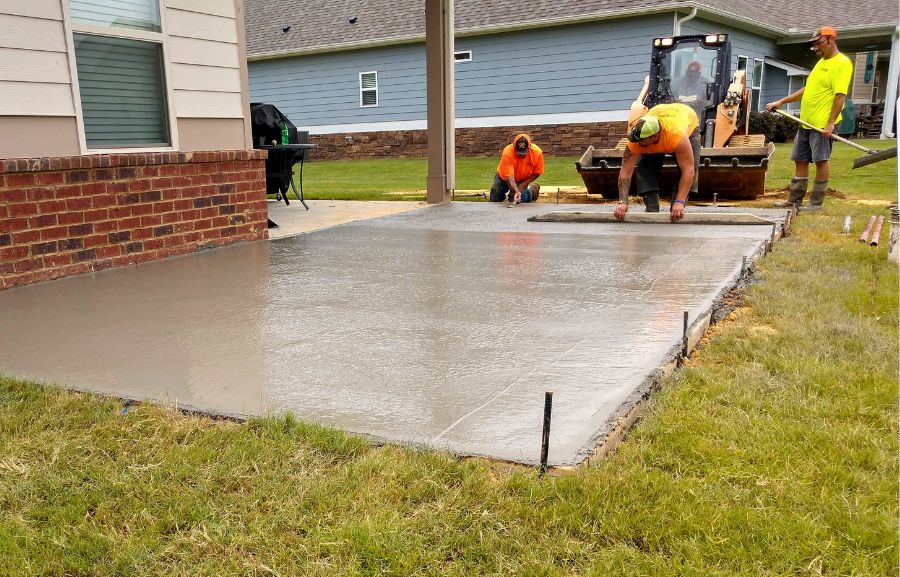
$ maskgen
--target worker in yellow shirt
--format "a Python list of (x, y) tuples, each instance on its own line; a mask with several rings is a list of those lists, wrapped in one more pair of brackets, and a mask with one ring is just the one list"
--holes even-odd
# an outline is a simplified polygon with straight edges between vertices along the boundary
[[(810, 74), (804, 87), (789, 96), (768, 104), (765, 108), (770, 112), (787, 103), (801, 101), (800, 119), (822, 130), (821, 133), (804, 127), (800, 128), (795, 139), (791, 158), (795, 163), (795, 174), (791, 181), (788, 200), (774, 203), (776, 207), (797, 207), (803, 211), (813, 211), (821, 209), (827, 192), (829, 175), (829, 160), (831, 152), (831, 136), (841, 119), (841, 113), (852, 77), (852, 63), (848, 57), (839, 51), (836, 41), (837, 33), (832, 27), (824, 26), (817, 30), (809, 41), (810, 47), (820, 58)], [(807, 206), (801, 206), (803, 199), (807, 193), (810, 161), (816, 165), (815, 181)]]
[(699, 119), (692, 107), (679, 103), (656, 105), (636, 122), (627, 135), (628, 140), (618, 178), (619, 201), (614, 212), (615, 218), (620, 221), (624, 220), (628, 207), (628, 199), (633, 173), (637, 170), (637, 192), (643, 199), (646, 212), (660, 212), (659, 177), (665, 156), (669, 154), (674, 156), (681, 174), (675, 196), (670, 205), (670, 220), (675, 223), (682, 218), (689, 192), (696, 192), (700, 152)]

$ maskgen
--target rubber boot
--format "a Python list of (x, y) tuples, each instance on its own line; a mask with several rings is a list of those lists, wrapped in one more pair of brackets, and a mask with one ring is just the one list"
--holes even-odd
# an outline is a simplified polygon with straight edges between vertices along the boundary
[(645, 206), (645, 212), (654, 212), (658, 213), (660, 210), (660, 199), (658, 191), (656, 192), (648, 193), (643, 196), (642, 199)]
[(772, 205), (776, 208), (788, 208), (799, 207), (806, 195), (808, 183), (808, 177), (793, 177), (789, 189), (789, 195), (787, 200), (776, 202)]
[(822, 208), (827, 191), (828, 185), (828, 180), (821, 181), (816, 179), (813, 186), (808, 204), (799, 208), (800, 211), (808, 212), (821, 210)]

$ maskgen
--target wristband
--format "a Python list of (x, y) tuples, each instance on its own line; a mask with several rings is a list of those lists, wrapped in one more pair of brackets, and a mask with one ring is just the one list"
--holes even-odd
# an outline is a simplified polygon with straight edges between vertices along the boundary
[(685, 201), (683, 200), (678, 199), (674, 200), (672, 204), (680, 204), (683, 206), (685, 206)]

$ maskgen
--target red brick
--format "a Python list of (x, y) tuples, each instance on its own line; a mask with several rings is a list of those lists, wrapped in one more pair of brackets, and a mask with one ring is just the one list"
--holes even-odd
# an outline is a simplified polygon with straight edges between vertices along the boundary
[(85, 222), (97, 222), (106, 220), (110, 218), (108, 209), (103, 208), (101, 209), (96, 209), (83, 212)]
[(225, 227), (229, 225), (229, 218), (222, 216), (217, 216), (212, 219), (212, 223), (213, 227), (220, 228)]
[(84, 210), (92, 208), (92, 197), (82, 197), (78, 198), (70, 198), (65, 201), (65, 209), (69, 211)]
[(38, 213), (37, 205), (33, 203), (17, 203), (9, 205), (9, 212), (11, 217), (31, 216)]
[(156, 177), (160, 176), (160, 171), (158, 166), (143, 166), (140, 170), (141, 176), (145, 178)]
[(128, 230), (136, 228), (140, 225), (140, 217), (134, 216), (129, 218), (120, 219), (117, 223), (117, 228), (120, 230)]
[(156, 214), (168, 213), (174, 210), (174, 202), (167, 202), (163, 201), (161, 202), (157, 202), (153, 204), (153, 213)]
[(178, 177), (173, 177), (172, 182), (173, 187), (180, 188), (178, 189), (183, 189), (187, 188), (191, 186), (191, 181), (189, 177), (182, 176)]
[(61, 199), (78, 197), (82, 195), (82, 185), (79, 184), (75, 185), (70, 185), (58, 187), (55, 190), (55, 194), (56, 198)]
[(108, 234), (95, 234), (97, 235), (87, 236), (84, 240), (84, 248), (90, 248), (107, 245), (108, 243)]
[(120, 181), (116, 182), (107, 182), (107, 193), (117, 194), (126, 193), (129, 189), (129, 183), (126, 181)]
[(28, 246), (21, 245), (19, 246), (14, 246), (0, 249), (0, 262), (16, 261), (28, 256), (29, 252)]
[(109, 193), (107, 189), (107, 182), (90, 182), (92, 183), (87, 183), (82, 186), (83, 195), (103, 195), (108, 194), (114, 197), (116, 195), (113, 193)]
[(54, 199), (55, 197), (55, 191), (50, 188), (33, 188), (26, 191), (28, 201), (40, 201)]
[(35, 181), (38, 184), (61, 184), (66, 180), (62, 172), (38, 172)]
[(36, 270), (41, 268), (43, 262), (41, 258), (34, 258), (30, 259), (17, 261), (14, 265), (15, 272), (20, 273), (32, 271)]
[(108, 214), (109, 218), (114, 219), (119, 219), (126, 218), (132, 216), (132, 208), (131, 204), (126, 206), (119, 206), (115, 208), (109, 209)]
[(91, 174), (89, 170), (73, 170), (65, 172), (65, 181), (68, 183), (80, 183), (89, 182), (91, 179)]
[(167, 236), (163, 238), (164, 246), (169, 247), (179, 245), (184, 243), (184, 236), (182, 235), (172, 234), (174, 235)]
[(134, 192), (142, 192), (150, 190), (150, 180), (134, 180), (130, 181), (128, 187), (129, 191)]
[(218, 207), (208, 207), (200, 210), (200, 218), (212, 218), (219, 215)]
[(180, 221), (180, 214), (173, 212), (169, 212), (161, 215), (162, 217), (162, 223), (165, 224), (175, 223)]
[(204, 230), (211, 228), (212, 224), (212, 219), (199, 219), (194, 221), (193, 222), (195, 231)]
[(66, 238), (68, 235), (68, 227), (64, 226), (59, 227), (47, 228), (40, 231), (42, 240), (56, 240), (62, 238)]
[(188, 243), (192, 243), (196, 242), (200, 240), (202, 236), (200, 232), (192, 232), (184, 234), (185, 242)]
[(24, 231), (12, 233), (12, 240), (13, 244), (28, 244), (40, 241), (40, 230), (26, 230)]
[(29, 227), (29, 218), (11, 218), (13, 219), (8, 219), (0, 223), (0, 231), (13, 232), (23, 230), (27, 230)]
[(33, 228), (42, 228), (57, 225), (58, 221), (58, 216), (55, 214), (46, 214), (44, 215), (34, 216), (29, 219), (29, 226)]
[(158, 238), (154, 238), (143, 241), (143, 247), (145, 251), (157, 250), (163, 248), (164, 244), (163, 239)]
[(104, 246), (96, 248), (97, 259), (103, 259), (118, 256), (122, 254), (122, 249), (120, 245), (112, 245), (110, 246)]
[(171, 189), (166, 189), (162, 191), (162, 200), (175, 200), (180, 198), (180, 192), (178, 189), (170, 188)]
[(19, 173), (7, 174), (5, 179), (7, 188), (20, 188), (31, 187), (37, 184), (35, 174), (36, 173)]
[(153, 238), (153, 232), (151, 228), (140, 228), (132, 231), (132, 240), (142, 240), (146, 239)]
[(140, 219), (140, 227), (146, 227), (157, 226), (162, 224), (162, 217), (159, 215), (149, 215), (147, 216), (142, 216)]
[(132, 206), (132, 214), (135, 216), (142, 216), (151, 215), (153, 212), (153, 204), (139, 204)]
[(94, 223), (94, 231), (97, 233), (101, 233), (110, 232), (118, 230), (118, 221), (110, 220), (108, 221), (102, 221)]
[(76, 224), (84, 222), (84, 212), (63, 212), (58, 214), (58, 223), (62, 225), (65, 224)]
[(193, 231), (193, 223), (190, 221), (187, 222), (179, 222), (174, 225), (174, 232), (177, 234)]
[(110, 180), (114, 180), (115, 176), (115, 171), (110, 168), (102, 168), (93, 170), (93, 179), (100, 181)]
[(115, 169), (116, 180), (125, 181), (132, 181), (138, 177), (138, 169), (130, 167), (121, 167)]
[(87, 223), (70, 226), (67, 228), (69, 237), (78, 237), (92, 234), (94, 231), (94, 227), (92, 223)]
[(68, 265), (72, 263), (73, 259), (73, 253), (63, 253), (59, 254), (47, 255), (44, 259), (44, 263), (46, 267), (56, 267)]
[(173, 178), (155, 178), (150, 181), (151, 188), (156, 190), (167, 189), (171, 188), (173, 185)]
[(174, 164), (164, 165), (159, 168), (159, 175), (163, 177), (170, 176), (176, 176), (180, 174), (180, 165)]
[(181, 215), (183, 220), (187, 221), (191, 221), (196, 220), (200, 218), (200, 210), (194, 209), (190, 210), (182, 211)]
[(180, 199), (173, 202), (173, 210), (178, 211), (184, 211), (193, 209), (193, 201), (189, 199)]

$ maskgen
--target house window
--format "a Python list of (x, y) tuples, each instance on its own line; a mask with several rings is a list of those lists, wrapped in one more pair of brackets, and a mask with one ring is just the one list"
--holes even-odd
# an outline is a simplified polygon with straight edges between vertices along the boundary
[(760, 94), (762, 86), (763, 76), (763, 59), (754, 59), (754, 65), (752, 79), (751, 104), (750, 108), (755, 111), (759, 111), (760, 105)]
[(378, 87), (377, 72), (371, 72), (359, 73), (360, 93), (360, 107), (374, 107), (378, 106)]
[(468, 62), (472, 61), (472, 53), (471, 49), (466, 51), (458, 51), (454, 52), (454, 58), (455, 62)]
[(171, 144), (166, 94), (160, 14), (158, 0), (133, 0), (127, 3), (109, 3), (101, 5), (83, 0), (70, 0), (73, 33), (75, 65), (77, 73), (85, 141), (88, 148), (149, 147), (167, 146)]

